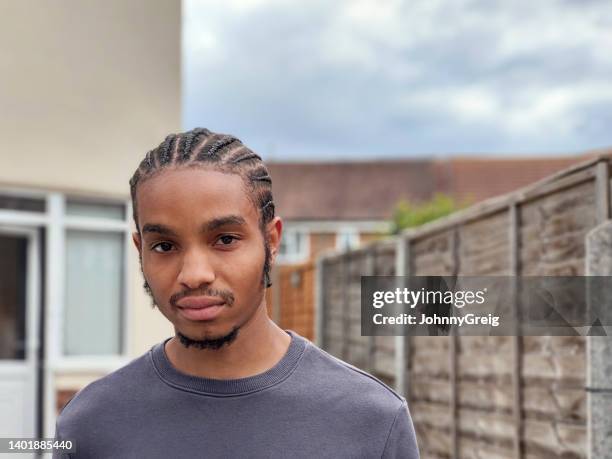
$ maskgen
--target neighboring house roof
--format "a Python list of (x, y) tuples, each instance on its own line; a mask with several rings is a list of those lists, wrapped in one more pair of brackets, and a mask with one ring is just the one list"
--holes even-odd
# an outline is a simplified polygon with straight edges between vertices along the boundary
[(432, 165), (430, 161), (406, 161), (354, 162), (332, 163), (269, 163), (268, 167), (272, 180), (272, 187), (277, 213), (287, 220), (338, 220), (361, 219), (384, 219), (388, 218), (395, 203), (399, 198), (426, 199), (434, 190), (435, 184), (432, 180)]
[(292, 163), (268, 162), (277, 214), (288, 220), (350, 220), (387, 219), (391, 217), (394, 206), (401, 199), (408, 199), (415, 202), (430, 199), (435, 192), (444, 192), (458, 199), (472, 198), (475, 202), (519, 188), (578, 162), (588, 159), (592, 154), (574, 156), (502, 159), (477, 157), (458, 157), (447, 159), (418, 159), (373, 161)]
[(476, 202), (515, 190), (577, 163), (588, 159), (588, 154), (570, 157), (497, 159), (477, 158), (456, 158), (438, 162), (436, 166), (436, 172), (443, 190), (458, 199), (471, 199)]

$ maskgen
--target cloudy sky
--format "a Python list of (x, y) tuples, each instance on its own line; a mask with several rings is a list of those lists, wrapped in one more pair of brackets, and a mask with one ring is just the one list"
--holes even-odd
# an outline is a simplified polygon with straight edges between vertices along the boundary
[(202, 126), (235, 135), (266, 159), (283, 160), (445, 156), (457, 154), (509, 155), (574, 153), (601, 147), (612, 147), (612, 2), (607, 0), (473, 0), (307, 0), (183, 0), (183, 128)]

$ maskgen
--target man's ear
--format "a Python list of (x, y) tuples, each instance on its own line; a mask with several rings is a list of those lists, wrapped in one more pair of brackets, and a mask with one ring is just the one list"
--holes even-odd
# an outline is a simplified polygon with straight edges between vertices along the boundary
[(272, 221), (268, 223), (267, 228), (267, 232), (271, 257), (271, 265), (273, 265), (280, 247), (282, 232), (283, 224), (282, 219), (277, 215)]
[(141, 254), (141, 241), (140, 234), (137, 232), (133, 232), (132, 235), (132, 239), (139, 253), (140, 256)]

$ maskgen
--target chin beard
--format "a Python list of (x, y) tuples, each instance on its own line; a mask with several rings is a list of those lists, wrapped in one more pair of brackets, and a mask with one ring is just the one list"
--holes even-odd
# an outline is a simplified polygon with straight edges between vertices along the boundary
[(193, 339), (186, 336), (177, 330), (176, 335), (179, 339), (180, 343), (186, 348), (192, 347), (199, 349), (211, 349), (216, 350), (225, 345), (228, 345), (236, 339), (240, 327), (235, 326), (229, 334), (218, 338), (205, 339), (199, 340)]

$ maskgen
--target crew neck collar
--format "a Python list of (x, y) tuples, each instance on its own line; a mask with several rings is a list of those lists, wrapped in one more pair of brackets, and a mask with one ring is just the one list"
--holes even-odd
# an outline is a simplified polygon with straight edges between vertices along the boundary
[(218, 379), (201, 377), (189, 375), (178, 370), (170, 362), (165, 351), (165, 345), (172, 337), (154, 345), (149, 352), (154, 367), (160, 378), (170, 385), (176, 388), (209, 395), (224, 396), (239, 395), (257, 391), (273, 385), (280, 382), (290, 375), (297, 365), (307, 343), (306, 339), (291, 330), (284, 330), (291, 338), (288, 349), (282, 358), (271, 368), (259, 374), (243, 378), (233, 379)]

